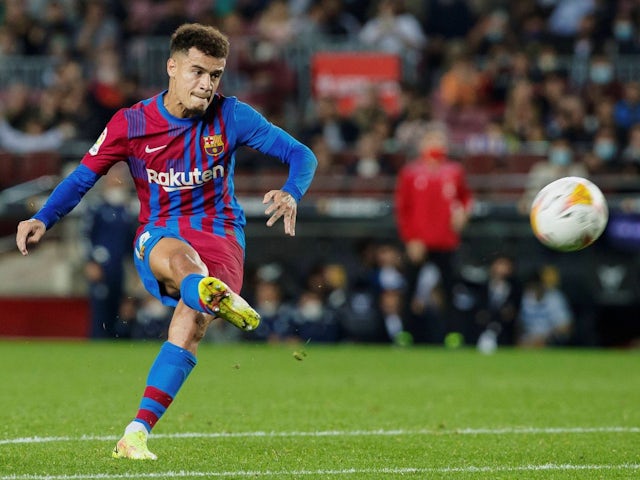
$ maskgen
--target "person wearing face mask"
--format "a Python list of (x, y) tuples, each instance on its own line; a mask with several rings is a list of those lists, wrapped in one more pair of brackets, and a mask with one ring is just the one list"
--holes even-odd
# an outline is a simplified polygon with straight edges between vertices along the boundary
[(616, 77), (615, 69), (613, 64), (606, 54), (597, 54), (592, 57), (589, 67), (588, 78), (582, 90), (582, 95), (588, 105), (598, 105), (610, 98), (620, 98), (622, 95), (622, 86)]
[(131, 206), (131, 196), (128, 183), (124, 181), (127, 177), (126, 166), (122, 163), (117, 165), (105, 176), (100, 193), (96, 201), (92, 203), (83, 217), (85, 237), (87, 244), (87, 259), (83, 270), (89, 284), (88, 293), (91, 316), (91, 330), (90, 334), (92, 338), (125, 338), (129, 336), (131, 326), (120, 320), (120, 309), (124, 293), (125, 264), (133, 252), (133, 241), (136, 224), (136, 213)]
[(327, 343), (336, 343), (340, 338), (340, 326), (338, 320), (334, 311), (324, 305), (322, 296), (319, 292), (312, 290), (305, 290), (299, 296), (295, 311), (293, 315), (293, 328), (295, 336), (302, 342)]
[(634, 54), (639, 52), (640, 50), (637, 40), (633, 19), (627, 14), (621, 12), (614, 20), (612, 30), (618, 53), (623, 54)]
[(461, 234), (470, 217), (473, 203), (473, 195), (467, 184), (466, 173), (460, 163), (450, 160), (448, 156), (448, 144), (446, 131), (442, 125), (432, 124), (426, 130), (420, 142), (418, 157), (401, 168), (395, 190), (395, 211), (398, 230), (400, 238), (404, 244), (408, 263), (408, 280), (409, 298), (416, 287), (417, 277), (427, 258), (437, 266), (440, 271), (444, 297), (443, 310), (450, 308), (450, 297), (456, 274), (455, 269), (455, 255), (461, 243)]
[(619, 150), (615, 133), (612, 128), (601, 128), (596, 134), (593, 142), (592, 151), (602, 164), (610, 170), (618, 164), (618, 156)]
[(549, 148), (546, 159), (540, 161), (534, 164), (528, 172), (524, 192), (518, 203), (518, 210), (524, 215), (528, 215), (532, 200), (539, 191), (541, 189), (554, 180), (567, 176), (575, 176), (586, 177), (588, 174), (588, 170), (582, 162), (575, 161), (575, 153), (572, 145), (566, 138), (560, 137), (552, 142)]

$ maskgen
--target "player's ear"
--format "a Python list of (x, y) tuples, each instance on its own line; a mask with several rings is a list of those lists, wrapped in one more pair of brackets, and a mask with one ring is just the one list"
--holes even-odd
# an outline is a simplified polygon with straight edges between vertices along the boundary
[(174, 77), (175, 75), (176, 70), (177, 66), (175, 59), (173, 57), (169, 57), (167, 61), (167, 72), (169, 77)]

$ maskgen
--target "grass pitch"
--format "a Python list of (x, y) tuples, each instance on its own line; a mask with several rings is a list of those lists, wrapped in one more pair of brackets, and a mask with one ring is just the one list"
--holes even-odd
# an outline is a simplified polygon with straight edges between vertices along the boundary
[(198, 355), (200, 362), (149, 440), (150, 449), (160, 457), (155, 463), (111, 459), (110, 450), (136, 411), (148, 370), (160, 343), (92, 343), (0, 341), (0, 480), (164, 479), (203, 478), (246, 479), (481, 479), (640, 479), (640, 403), (639, 352), (629, 351), (571, 350), (522, 351), (505, 349), (486, 357), (472, 349), (406, 348), (379, 346), (274, 346), (243, 344), (223, 346), (204, 344)]

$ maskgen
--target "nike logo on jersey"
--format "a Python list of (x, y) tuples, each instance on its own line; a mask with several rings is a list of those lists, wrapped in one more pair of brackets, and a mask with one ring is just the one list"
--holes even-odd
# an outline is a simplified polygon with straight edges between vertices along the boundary
[(217, 165), (210, 169), (203, 171), (197, 168), (188, 172), (180, 171), (176, 171), (171, 167), (168, 172), (158, 172), (152, 169), (147, 169), (148, 182), (162, 186), (165, 191), (170, 192), (180, 190), (193, 189), (201, 186), (205, 183), (217, 178), (224, 177), (225, 173), (225, 168), (221, 165)]
[(156, 147), (151, 148), (149, 145), (146, 145), (145, 148), (145, 152), (148, 153), (152, 153), (163, 149), (167, 147), (167, 145), (163, 145)]

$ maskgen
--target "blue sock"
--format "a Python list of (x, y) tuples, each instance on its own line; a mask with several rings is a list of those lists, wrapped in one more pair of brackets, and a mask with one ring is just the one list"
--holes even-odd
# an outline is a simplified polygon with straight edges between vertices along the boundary
[(200, 312), (207, 313), (201, 304), (198, 287), (199, 283), (205, 276), (198, 274), (190, 274), (185, 277), (181, 283), (180, 287), (181, 297), (185, 304), (192, 309)]
[(197, 362), (196, 357), (190, 352), (167, 341), (162, 346), (150, 370), (147, 380), (147, 384), (141, 401), (139, 410), (134, 421), (142, 423), (149, 432), (168, 408)]

